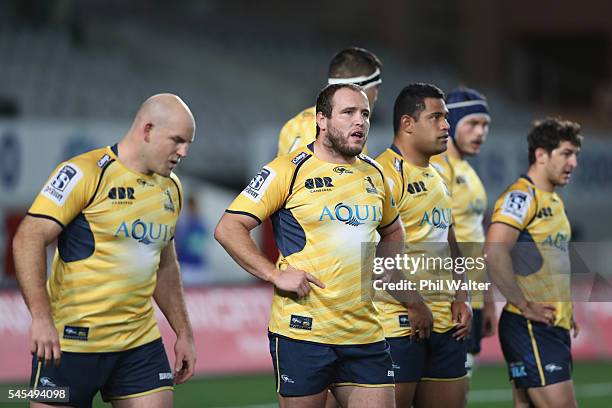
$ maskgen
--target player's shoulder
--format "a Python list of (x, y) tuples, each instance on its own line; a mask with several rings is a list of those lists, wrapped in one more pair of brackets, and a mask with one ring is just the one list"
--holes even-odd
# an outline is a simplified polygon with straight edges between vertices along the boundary
[(401, 173), (403, 166), (404, 159), (399, 153), (394, 150), (395, 145), (386, 149), (380, 154), (375, 159), (378, 164), (382, 167), (385, 172)]
[(438, 173), (444, 177), (448, 177), (448, 176), (452, 171), (452, 165), (449, 157), (446, 153), (442, 153), (431, 157), (430, 159), (430, 163), (435, 169)]
[(382, 176), (384, 172), (384, 167), (378, 160), (371, 157), (363, 153), (362, 153), (357, 156), (357, 160), (361, 161), (361, 162), (371, 166), (372, 170), (376, 170), (376, 172), (381, 174)]
[(264, 168), (272, 169), (276, 172), (280, 172), (293, 173), (309, 160), (313, 155), (313, 153), (309, 146), (303, 146), (290, 153), (283, 155), (277, 157), (266, 165)]
[(508, 186), (502, 194), (502, 196), (505, 196), (512, 192), (518, 192), (526, 194), (530, 196), (535, 196), (535, 188), (532, 182), (525, 176), (521, 176)]
[(301, 111), (286, 122), (285, 127), (293, 125), (298, 123), (311, 122), (315, 120), (316, 114), (316, 106), (311, 106)]
[(115, 159), (107, 147), (101, 147), (70, 158), (61, 163), (62, 170), (65, 172), (74, 172), (75, 174), (80, 173), (81, 175), (86, 177), (97, 176), (104, 171), (104, 169)]

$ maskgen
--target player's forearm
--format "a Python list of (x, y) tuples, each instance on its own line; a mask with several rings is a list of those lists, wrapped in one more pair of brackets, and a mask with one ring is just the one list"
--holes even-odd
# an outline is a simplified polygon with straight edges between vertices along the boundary
[(254, 276), (265, 281), (272, 281), (277, 274), (278, 270), (274, 264), (267, 259), (257, 246), (251, 237), (248, 229), (238, 222), (226, 221), (221, 220), (215, 231), (215, 238), (224, 248), (228, 253), (241, 267)]
[(184, 294), (179, 269), (178, 263), (173, 263), (164, 267), (159, 269), (157, 273), (157, 282), (154, 294), (154, 298), (173, 330), (178, 337), (184, 336), (193, 337), (192, 328), (190, 323), (184, 298)]
[[(390, 258), (395, 259), (403, 256), (405, 248), (405, 234), (400, 222), (397, 226), (390, 226), (388, 230), (381, 234), (381, 239), (376, 250), (376, 258)], [(389, 294), (406, 308), (411, 308), (418, 303), (424, 303), (424, 300), (419, 292), (416, 290), (386, 290)], [(397, 284), (406, 279), (406, 277), (401, 269), (395, 268), (385, 271), (386, 281)], [(396, 286), (401, 288), (401, 285)]]
[(29, 309), (33, 319), (52, 319), (52, 315), (49, 297), (46, 287), (46, 243), (44, 237), (38, 234), (34, 231), (25, 230), (21, 227), (13, 241), (13, 254), (17, 280), (20, 286), (25, 302)]
[[(462, 256), (461, 251), (455, 237), (454, 228), (449, 226), (448, 240), (451, 256), (453, 259), (453, 265), (457, 265), (457, 259)], [(454, 297), (456, 301), (466, 302), (469, 301), (469, 296), (467, 291), (463, 290), (457, 290)], [(453, 270), (452, 275), (453, 280), (463, 283), (467, 281), (466, 272), (460, 273)]]
[(489, 276), (496, 286), (508, 301), (516, 306), (520, 309), (524, 308), (527, 302), (518, 284), (514, 275), (512, 261), (510, 251), (500, 244), (495, 243), (485, 246), (485, 254), (487, 262), (487, 268)]

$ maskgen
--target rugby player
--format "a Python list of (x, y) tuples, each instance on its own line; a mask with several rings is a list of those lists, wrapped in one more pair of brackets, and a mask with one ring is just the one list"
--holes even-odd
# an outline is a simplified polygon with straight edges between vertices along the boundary
[[(328, 74), (328, 84), (335, 84), (350, 83), (362, 86), (365, 91), (372, 111), (377, 100), (379, 88), (382, 81), (381, 77), (382, 61), (373, 53), (363, 48), (351, 47), (341, 51), (334, 56), (330, 62)], [(316, 139), (316, 114), (315, 107), (313, 106), (305, 109), (287, 122), (280, 131), (277, 156), (281, 156), (292, 152), (299, 148), (307, 145)], [(367, 151), (364, 145), (364, 155)]]
[[(486, 208), (487, 198), (485, 189), (478, 175), (466, 159), (466, 156), (477, 156), (487, 137), (491, 120), (486, 99), (474, 89), (459, 88), (452, 91), (447, 95), (446, 102), (449, 113), (448, 119), (450, 126), (448, 147), (445, 153), (432, 157), (431, 162), (441, 174), (450, 190), (452, 198), (451, 204), (456, 240), (460, 243), (462, 255), (474, 259), (483, 256), (482, 248), (485, 236), (483, 224), (483, 219)], [(471, 376), (476, 355), (481, 351), (481, 338), (495, 335), (496, 321), (495, 303), (489, 291), (471, 291), (470, 296), (473, 313), (473, 320), (467, 342), (468, 357), (467, 362), (468, 376)], [(470, 280), (484, 282), (486, 278), (486, 269), (473, 268), (466, 273)]]
[[(186, 310), (173, 237), (183, 198), (181, 185), (173, 170), (186, 155), (194, 139), (195, 123), (188, 106), (175, 95), (160, 94), (150, 97), (140, 108), (129, 131), (117, 144), (87, 152), (60, 164), (37, 196), (20, 226), (13, 242), (17, 278), (32, 317), (31, 350), (33, 354), (31, 386), (69, 387), (69, 406), (91, 407), (93, 397), (100, 390), (104, 401), (111, 401), (115, 407), (172, 407), (173, 382), (181, 384), (192, 376), (196, 359), (192, 330)], [(170, 368), (154, 315), (153, 297), (177, 335), (174, 347), (176, 359), (174, 370)], [(57, 248), (48, 282), (46, 275), (46, 249), (57, 237)], [(31, 407), (43, 407), (48, 405), (32, 401)]]
[[(391, 187), (391, 194), (397, 205), (405, 231), (406, 243), (406, 253), (415, 258), (426, 256), (431, 258), (444, 259), (455, 255), (456, 245), (454, 236), (450, 193), (442, 177), (430, 163), (430, 157), (446, 150), (449, 134), (448, 111), (445, 104), (443, 92), (432, 84), (417, 83), (407, 86), (399, 93), (394, 106), (394, 143), (376, 159), (381, 165)], [(471, 317), (471, 312), (465, 291), (455, 291), (446, 285), (442, 290), (422, 290), (421, 294), (431, 309), (434, 319), (433, 331), (430, 338), (414, 341), (415, 330), (411, 313), (397, 302), (387, 301), (376, 302), (378, 313), (391, 349), (395, 372), (396, 388), (396, 403), (399, 407), (460, 407), (464, 405), (466, 368), (466, 345), (464, 340), (468, 333)], [(422, 267), (413, 274), (416, 281), (437, 281), (448, 282), (458, 278), (452, 270), (436, 269)]]
[[(363, 283), (361, 270), (362, 242), (376, 242), (376, 232), (380, 234), (382, 243), (403, 243), (403, 230), (380, 165), (361, 153), (369, 130), (369, 103), (363, 88), (353, 84), (333, 84), (323, 89), (318, 97), (316, 107), (317, 138), (311, 143), (266, 165), (227, 209), (215, 231), (215, 237), (244, 269), (258, 278), (273, 283), (275, 288), (269, 327), (269, 342), (276, 380), (276, 389), (281, 407), (324, 407), (330, 387), (342, 407), (394, 407), (393, 374), (391, 356), (370, 297), (362, 298), (362, 286), (372, 289), (370, 273), (365, 274)], [(250, 231), (268, 217), (272, 218), (276, 241), (281, 253), (279, 269), (263, 255), (250, 236)], [(422, 329), (427, 328), (431, 322), (422, 318), (418, 323)]]
[(556, 119), (546, 119), (535, 123), (527, 137), (529, 165), (528, 171), (509, 186), (496, 202), (486, 240), (487, 267), (491, 278), (508, 301), (499, 321), (499, 337), (511, 380), (515, 407), (577, 407), (571, 374), (572, 366), (570, 331), (578, 332), (573, 316), (569, 284), (570, 265), (569, 252), (571, 229), (562, 200), (554, 190), (567, 184), (578, 163), (577, 158), (583, 141), (578, 123)]

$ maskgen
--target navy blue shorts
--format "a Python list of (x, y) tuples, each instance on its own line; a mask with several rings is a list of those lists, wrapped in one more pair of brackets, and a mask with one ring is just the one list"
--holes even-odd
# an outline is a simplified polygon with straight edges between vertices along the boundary
[(45, 365), (34, 356), (32, 360), (32, 373), (30, 381), (30, 387), (40, 386), (45, 387), (68, 387), (70, 400), (66, 405), (88, 408), (92, 406), (92, 399), (99, 390), (103, 399), (107, 402), (114, 399), (125, 399), (160, 391), (173, 389), (173, 376), (161, 338), (146, 344), (129, 350), (117, 352), (85, 353), (62, 352), (59, 368), (52, 363)]
[(481, 350), (481, 344), (483, 328), (482, 315), (482, 309), (473, 309), (473, 315), (472, 319), (471, 330), (466, 340), (467, 350), (468, 353), (475, 355), (479, 354)]
[(571, 379), (572, 364), (571, 349), (571, 338), (568, 330), (558, 327), (530, 321), (520, 315), (504, 310), (499, 321), (499, 337), (503, 354), (508, 365), (509, 377), (517, 388), (527, 388), (540, 387), (557, 383)]
[(412, 340), (408, 337), (386, 338), (391, 348), (396, 383), (424, 381), (431, 380), (445, 380), (449, 381), (463, 378), (467, 376), (466, 363), (467, 354), (466, 349), (466, 342), (462, 340), (457, 340), (451, 336), (457, 330), (453, 329), (443, 333), (432, 332), (430, 338), (425, 340)]
[(297, 397), (317, 394), (330, 387), (348, 385), (376, 387), (394, 387), (392, 362), (387, 342), (383, 340), (375, 343), (360, 345), (334, 345), (296, 340), (281, 336), (274, 333), (269, 333), (270, 352), (272, 357), (276, 381), (276, 392), (285, 397)]

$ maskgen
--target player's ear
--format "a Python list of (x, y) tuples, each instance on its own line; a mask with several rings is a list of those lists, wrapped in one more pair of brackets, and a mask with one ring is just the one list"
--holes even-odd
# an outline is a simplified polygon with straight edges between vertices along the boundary
[(322, 112), (317, 112), (316, 117), (316, 123), (321, 130), (324, 131), (326, 130), (327, 126), (327, 120), (328, 118), (324, 116)]
[(151, 133), (154, 125), (151, 123), (149, 122), (144, 125), (143, 130), (144, 140), (146, 143), (150, 143)]
[(411, 116), (406, 114), (401, 116), (400, 121), (400, 129), (405, 133), (411, 133), (414, 131), (415, 119)]
[(548, 158), (549, 158), (549, 154), (546, 149), (539, 147), (535, 149), (535, 158), (536, 163), (541, 164), (545, 164)]

